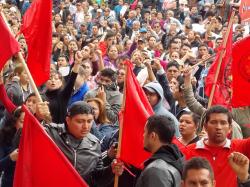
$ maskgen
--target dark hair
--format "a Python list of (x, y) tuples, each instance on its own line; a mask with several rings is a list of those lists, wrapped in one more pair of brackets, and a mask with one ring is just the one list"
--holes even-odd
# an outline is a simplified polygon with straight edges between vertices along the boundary
[(183, 43), (181, 47), (182, 48), (185, 46), (191, 49), (191, 45), (186, 43)]
[(8, 146), (12, 145), (12, 141), (17, 131), (15, 126), (17, 121), (21, 115), (22, 112), (21, 107), (17, 107), (12, 113), (13, 114), (7, 114), (5, 120), (4, 118), (4, 123), (1, 129), (0, 130), (0, 146)]
[(216, 38), (215, 42), (218, 42), (218, 40), (223, 40), (223, 38), (221, 37), (217, 37), (219, 38)]
[(198, 170), (201, 169), (205, 169), (209, 171), (210, 175), (210, 180), (213, 181), (214, 179), (214, 173), (210, 164), (209, 161), (204, 158), (200, 157), (194, 157), (185, 163), (183, 172), (182, 179), (185, 181), (187, 177), (188, 171), (192, 169)]
[(205, 123), (207, 123), (209, 121), (210, 117), (210, 115), (216, 113), (220, 114), (224, 114), (228, 116), (228, 122), (231, 126), (232, 122), (232, 115), (228, 109), (224, 107), (219, 105), (215, 105), (208, 109), (207, 110), (205, 114)]
[(176, 61), (171, 61), (173, 62), (169, 62), (166, 67), (166, 70), (171, 67), (173, 66), (177, 68), (178, 70), (180, 66)]
[(69, 107), (67, 114), (67, 116), (72, 117), (79, 114), (90, 114), (94, 115), (94, 112), (91, 106), (87, 103), (83, 101), (78, 101), (74, 103)]
[(189, 111), (185, 111), (185, 109), (179, 116), (179, 120), (181, 116), (184, 115), (190, 115), (192, 118), (193, 122), (194, 122), (196, 127), (199, 127), (200, 118), (199, 115), (198, 115), (195, 113)]
[(163, 115), (153, 115), (148, 118), (146, 126), (148, 131), (148, 133), (154, 132), (159, 135), (159, 140), (163, 143), (171, 143), (175, 133), (175, 127), (174, 120), (170, 118)]
[(59, 22), (55, 23), (55, 28), (58, 28), (59, 25), (63, 25), (63, 23), (62, 22)]
[(208, 51), (208, 47), (207, 44), (203, 43), (202, 43), (198, 46), (198, 50), (202, 47), (206, 47)]
[(184, 89), (184, 77), (181, 75), (179, 75), (176, 79), (179, 85), (179, 92), (183, 91)]
[(107, 77), (111, 79), (113, 83), (114, 82), (116, 81), (116, 72), (110, 68), (106, 68), (101, 71), (100, 72), (100, 76)]
[(105, 41), (106, 40), (110, 38), (115, 36), (116, 34), (112, 31), (108, 31), (105, 37)]

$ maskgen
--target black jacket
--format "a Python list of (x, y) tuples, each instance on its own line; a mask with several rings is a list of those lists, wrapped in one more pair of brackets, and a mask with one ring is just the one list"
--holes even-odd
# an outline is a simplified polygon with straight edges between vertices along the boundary
[(182, 169), (183, 171), (184, 158), (182, 154), (175, 144), (171, 144), (169, 145), (165, 145), (160, 148), (152, 157), (147, 160), (144, 164), (145, 167), (137, 181), (136, 186), (137, 187), (155, 187), (153, 186), (162, 187), (176, 187), (180, 185), (181, 177)]
[(110, 166), (108, 167), (104, 167), (101, 155), (101, 149), (99, 141), (95, 136), (90, 133), (87, 136), (80, 140), (77, 140), (67, 132), (67, 130), (64, 124), (56, 124), (52, 123), (48, 125), (45, 125), (46, 130), (50, 136), (68, 159), (83, 179), (88, 183), (90, 187), (98, 187), (104, 186), (112, 182), (113, 178), (112, 170)]
[(45, 93), (46, 99), (49, 103), (49, 108), (52, 118), (52, 122), (57, 123), (64, 123), (65, 117), (66, 117), (67, 107), (73, 90), (75, 79), (76, 81), (77, 73), (71, 72), (71, 74), (64, 88), (51, 91), (47, 90)]

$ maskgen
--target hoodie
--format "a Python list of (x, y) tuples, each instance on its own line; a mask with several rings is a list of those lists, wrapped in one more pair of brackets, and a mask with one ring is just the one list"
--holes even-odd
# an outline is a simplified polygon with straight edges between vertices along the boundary
[(151, 92), (156, 92), (160, 97), (159, 101), (158, 102), (153, 108), (155, 114), (158, 115), (162, 115), (166, 116), (170, 118), (174, 121), (175, 125), (175, 136), (178, 137), (180, 136), (179, 130), (178, 126), (179, 124), (175, 116), (165, 108), (164, 108), (163, 104), (164, 94), (163, 90), (161, 86), (158, 82), (150, 82), (143, 86), (143, 88), (149, 90)]

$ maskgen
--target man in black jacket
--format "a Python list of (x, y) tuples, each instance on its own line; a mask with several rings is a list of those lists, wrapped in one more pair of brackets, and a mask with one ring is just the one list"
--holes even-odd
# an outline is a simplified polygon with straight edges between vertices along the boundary
[(136, 187), (175, 187), (180, 186), (181, 179), (181, 175), (183, 164), (183, 155), (175, 145), (171, 143), (174, 135), (175, 131), (174, 121), (166, 116), (158, 115), (154, 115), (149, 118), (145, 127), (144, 134), (144, 149), (148, 151), (153, 154), (144, 164), (145, 167), (137, 181)]
[(90, 132), (94, 117), (93, 109), (90, 105), (82, 101), (78, 101), (71, 105), (67, 113), (66, 122), (65, 124), (58, 124), (52, 123), (45, 125), (45, 129), (49, 135), (68, 159), (83, 179), (88, 183), (90, 187), (94, 187), (105, 186), (111, 183), (113, 178), (112, 172), (119, 176), (122, 174), (123, 168), (123, 164), (120, 162), (112, 162), (111, 166), (105, 167), (103, 165), (101, 154), (101, 147), (99, 142), (97, 138), (93, 135)]

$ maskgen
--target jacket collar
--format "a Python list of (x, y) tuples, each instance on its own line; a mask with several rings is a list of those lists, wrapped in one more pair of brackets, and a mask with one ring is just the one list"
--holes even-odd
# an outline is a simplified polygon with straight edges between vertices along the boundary
[[(196, 145), (195, 149), (206, 149), (204, 142), (205, 139), (203, 139), (199, 140), (197, 143), (196, 141)], [(230, 149), (231, 147), (231, 140), (227, 139), (226, 138), (226, 142), (224, 146), (222, 147), (225, 148)]]

